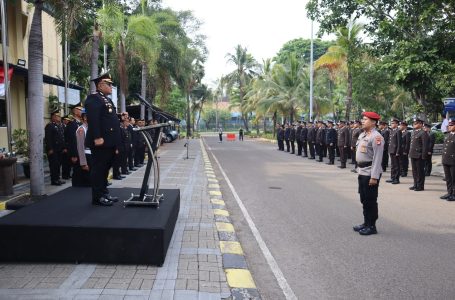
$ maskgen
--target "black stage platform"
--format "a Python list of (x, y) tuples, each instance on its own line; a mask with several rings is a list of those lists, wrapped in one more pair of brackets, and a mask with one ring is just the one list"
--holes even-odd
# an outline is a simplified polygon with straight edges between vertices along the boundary
[(137, 194), (139, 190), (130, 188), (116, 189), (110, 189), (111, 195), (118, 196), (120, 201), (116, 203), (112, 207), (92, 206), (91, 201), (91, 188), (69, 188), (44, 199), (34, 204), (21, 209), (0, 219), (0, 261), (29, 262), (86, 262), (116, 264), (151, 264), (161, 266), (164, 262), (178, 216), (180, 204), (180, 191), (163, 189), (164, 199), (160, 204), (159, 208), (147, 207), (123, 207), (122, 201), (130, 196), (133, 192)]

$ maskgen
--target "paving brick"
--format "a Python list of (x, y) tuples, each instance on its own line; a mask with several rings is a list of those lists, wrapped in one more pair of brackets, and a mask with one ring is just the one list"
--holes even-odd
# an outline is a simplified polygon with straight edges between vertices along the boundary
[(193, 280), (191, 279), (187, 281), (187, 289), (190, 290), (199, 290), (199, 284), (198, 280)]
[(139, 290), (142, 284), (143, 280), (144, 279), (138, 278), (134, 278), (136, 279), (132, 279), (128, 287), (128, 290)]
[(152, 289), (154, 284), (154, 280), (144, 279), (142, 282), (142, 284), (140, 288), (142, 290), (150, 290)]

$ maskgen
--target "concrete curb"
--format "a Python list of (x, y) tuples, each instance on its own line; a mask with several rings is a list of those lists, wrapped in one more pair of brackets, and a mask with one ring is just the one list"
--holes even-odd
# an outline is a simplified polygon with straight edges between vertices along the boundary
[(200, 144), (204, 161), (204, 171), (208, 179), (208, 188), (216, 226), (220, 242), (219, 246), (221, 251), (223, 263), (223, 268), (226, 275), (228, 285), (231, 290), (232, 299), (261, 299), (260, 295), (246, 261), (243, 250), (236, 235), (234, 227), (231, 220), (230, 215), (226, 208), (225, 204), (218, 180), (215, 174), (210, 160), (203, 143), (201, 139)]

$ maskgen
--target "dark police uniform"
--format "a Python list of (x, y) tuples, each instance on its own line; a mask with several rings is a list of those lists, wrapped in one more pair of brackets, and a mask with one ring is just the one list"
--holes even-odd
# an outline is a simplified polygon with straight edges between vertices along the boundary
[(309, 149), (309, 153), (310, 155), (309, 159), (315, 159), (315, 153), (316, 135), (316, 130), (317, 130), (312, 123), (310, 123), (312, 127), (308, 128), (307, 139)]
[(401, 177), (407, 177), (409, 166), (409, 154), (411, 138), (411, 134), (408, 130), (404, 130), (401, 134), (402, 134), (402, 139), (401, 143), (402, 147), (402, 151), (400, 157), (400, 169)]
[(300, 156), (302, 155), (302, 144), (301, 137), (302, 125), (299, 121), (299, 125), (297, 126), (296, 133), (297, 151), (297, 155)]
[(391, 129), (389, 137), (388, 154), (389, 152), (391, 163), (391, 178), (389, 182), (394, 184), (398, 184), (400, 176), (400, 155), (402, 152), (402, 135), (401, 137), (402, 131), (398, 128), (394, 128), (396, 129)]
[(277, 150), (284, 151), (284, 138), (285, 134), (283, 126), (280, 126), (277, 131), (277, 137), (279, 149)]
[[(360, 135), (356, 147), (356, 157), (358, 165), (358, 180), (360, 199), (363, 207), (364, 223), (353, 228), (354, 230), (359, 232), (362, 235), (376, 234), (376, 222), (378, 218), (378, 206), (377, 202), (379, 182), (382, 174), (382, 160), (384, 145), (384, 141), (382, 135), (373, 127), (370, 132), (363, 131)], [(372, 112), (366, 112), (362, 115), (378, 120), (380, 116)], [(369, 185), (370, 179), (377, 179), (377, 185)]]
[(320, 126), (317, 130), (316, 133), (316, 142), (315, 140), (316, 155), (319, 156), (318, 162), (322, 162), (323, 160), (324, 151), (325, 135), (325, 130), (324, 130), (322, 122), (319, 122)]
[(286, 129), (285, 127), (284, 137), (286, 144), (286, 152), (290, 152), (290, 135), (291, 131), (289, 125)]
[[(91, 147), (93, 165), (91, 172), (92, 194), (92, 204), (102, 204), (105, 200), (110, 198), (107, 188), (107, 179), (109, 172), (114, 160), (116, 150), (119, 145), (121, 140), (120, 131), (120, 124), (117, 116), (116, 109), (111, 99), (99, 91), (94, 94), (89, 95), (85, 101), (85, 105), (88, 121), (88, 129), (86, 137), (86, 146)], [(95, 146), (95, 139), (104, 138), (104, 143), (99, 146)], [(103, 75), (94, 80), (102, 80), (109, 75)]]
[(351, 161), (355, 166), (355, 168), (353, 172), (356, 171), (357, 166), (356, 157), (356, 145), (361, 132), (362, 132), (362, 129), (360, 128), (353, 128), (351, 132)]
[[(334, 165), (335, 153), (335, 148), (337, 144), (337, 134), (336, 130), (332, 127), (333, 128), (326, 128), (325, 141), (326, 146), (327, 144), (329, 161), (327, 164), (332, 165)], [(333, 122), (332, 121), (328, 121), (328, 122), (333, 124)]]
[(300, 136), (301, 144), (302, 142), (303, 157), (308, 157), (308, 129), (305, 122), (303, 122), (303, 125), (302, 130)]
[(78, 158), (78, 154), (76, 134), (77, 129), (82, 125), (81, 121), (74, 118), (71, 122), (66, 125), (65, 130), (65, 141), (68, 157), (68, 162), (70, 163), (73, 170), (72, 179), (72, 186), (81, 186), (83, 181), (82, 176), (82, 170), (78, 161), (74, 163), (72, 162), (72, 158)]
[(424, 186), (425, 181), (424, 166), (425, 160), (429, 154), (427, 149), (428, 145), (428, 134), (422, 129), (414, 129), (411, 136), (411, 142), (409, 154), (411, 160), (413, 177), (414, 181), (414, 185), (410, 189), (417, 191), (424, 191)]
[(72, 137), (67, 134), (69, 132), (68, 127), (72, 122), (71, 118), (67, 115), (62, 118), (62, 120), (61, 125), (64, 131), (64, 133), (65, 145), (61, 155), (62, 179), (70, 179), (71, 177), (71, 172), (73, 168), (73, 164), (71, 160), (71, 157), (69, 153), (70, 151), (69, 146), (70, 148), (69, 142), (71, 138)]
[[(431, 175), (432, 167), (432, 159), (435, 142), (436, 136), (435, 138), (435, 133), (431, 131), (431, 129), (427, 132), (428, 136), (428, 142), (427, 151), (428, 155), (424, 165), (425, 165), (424, 170), (425, 168), (425, 176), (429, 176)], [(429, 128), (431, 128), (429, 125), (425, 125)]]
[(386, 172), (388, 165), (389, 156), (388, 153), (388, 149), (390, 137), (390, 131), (388, 127), (386, 122), (383, 122), (383, 123), (386, 127), (382, 130), (381, 131), (381, 135), (383, 136), (384, 140), (384, 150), (382, 164), (383, 172)]
[[(442, 155), (442, 161), (446, 182), (447, 190), (447, 194), (439, 198), (449, 201), (455, 201), (455, 133), (451, 130), (452, 128), (448, 127), (450, 128), (449, 132), (445, 136)], [(452, 127), (455, 125), (455, 121), (450, 121), (449, 124), (453, 124)]]
[(290, 136), (289, 138), (291, 146), (291, 154), (295, 154), (295, 144), (296, 134), (296, 130), (293, 125), (292, 127), (291, 125), (290, 130)]
[(340, 152), (340, 159), (341, 163), (340, 168), (346, 168), (347, 156), (347, 152), (349, 148), (349, 143), (350, 137), (348, 128), (345, 126), (342, 128), (338, 129), (337, 144), (338, 147)]
[(46, 125), (45, 130), (45, 147), (48, 159), (50, 171), (51, 181), (51, 185), (60, 185), (64, 183), (64, 182), (60, 180), (60, 171), (62, 163), (62, 152), (65, 146), (64, 135), (64, 130), (62, 125), (54, 122), (51, 122)]

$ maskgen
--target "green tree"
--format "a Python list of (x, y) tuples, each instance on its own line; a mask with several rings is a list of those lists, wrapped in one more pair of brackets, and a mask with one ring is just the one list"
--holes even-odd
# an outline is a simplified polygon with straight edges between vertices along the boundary
[[(235, 70), (234, 70), (226, 76), (230, 88), (234, 86), (238, 89), (238, 94), (240, 105), (241, 110), (243, 105), (243, 104), (247, 86), (252, 77), (256, 74), (257, 63), (251, 54), (248, 53), (247, 48), (242, 47), (241, 45), (237, 45), (235, 49), (235, 53), (228, 53), (226, 56), (228, 63), (235, 65)], [(246, 131), (249, 131), (247, 114), (243, 111), (241, 111), (244, 124)]]
[(315, 64), (316, 68), (326, 68), (330, 70), (340, 70), (338, 69), (346, 70), (347, 83), (346, 100), (346, 111), (345, 116), (346, 120), (349, 120), (351, 111), (353, 90), (352, 89), (353, 76), (352, 72), (355, 61), (360, 57), (361, 41), (359, 36), (362, 30), (363, 26), (355, 23), (351, 23), (346, 27), (339, 27), (335, 35), (337, 36), (336, 45), (328, 48), (327, 52), (318, 59)]
[[(289, 54), (294, 53), (299, 60), (303, 60), (306, 64), (310, 64), (311, 44), (311, 40), (309, 39), (298, 38), (298, 39), (291, 40), (285, 43), (279, 51), (276, 56), (274, 60), (278, 63), (284, 64), (288, 58)], [(319, 39), (314, 39), (314, 48), (313, 50), (314, 60), (316, 60), (326, 52), (328, 48), (335, 43), (332, 41), (323, 41)]]

